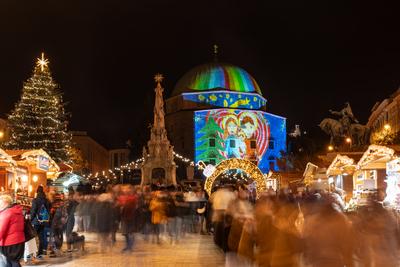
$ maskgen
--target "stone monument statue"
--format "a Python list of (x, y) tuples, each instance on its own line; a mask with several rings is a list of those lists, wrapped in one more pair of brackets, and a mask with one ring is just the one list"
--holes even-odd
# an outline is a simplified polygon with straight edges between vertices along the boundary
[[(142, 173), (141, 185), (156, 183), (161, 183), (167, 185), (176, 185), (176, 165), (174, 161), (173, 147), (170, 143), (167, 137), (167, 132), (165, 128), (163, 90), (161, 83), (164, 77), (160, 74), (156, 74), (154, 78), (156, 83), (155, 94), (154, 116), (154, 120), (151, 126), (151, 137), (147, 144), (148, 149), (143, 148), (143, 156), (145, 159), (141, 167)], [(158, 177), (161, 175), (165, 177)]]
[(338, 144), (342, 143), (343, 138), (351, 138), (351, 143), (358, 146), (362, 145), (367, 144), (369, 139), (369, 130), (367, 126), (359, 124), (359, 122), (354, 115), (351, 108), (349, 102), (346, 102), (344, 108), (339, 111), (328, 110), (332, 114), (340, 117), (338, 120), (330, 118), (326, 118), (322, 120), (319, 126), (322, 130), (330, 136), (330, 144)]

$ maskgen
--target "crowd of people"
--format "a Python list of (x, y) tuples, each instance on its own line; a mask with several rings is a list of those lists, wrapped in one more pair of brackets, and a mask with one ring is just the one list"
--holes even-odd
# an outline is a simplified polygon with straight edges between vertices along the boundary
[[(245, 185), (232, 185), (222, 186), (213, 192), (209, 198), (203, 189), (188, 190), (165, 188), (135, 187), (131, 185), (118, 185), (108, 187), (106, 191), (100, 194), (79, 194), (70, 189), (66, 197), (61, 201), (39, 186), (30, 211), (25, 212), (7, 195), (0, 195), (0, 262), (6, 262), (6, 266), (18, 266), (21, 259), (40, 259), (46, 254), (53, 258), (73, 251), (75, 240), (84, 240), (84, 233), (97, 233), (99, 251), (105, 253), (113, 250), (117, 234), (123, 235), (125, 245), (121, 253), (128, 253), (135, 250), (135, 233), (141, 233), (147, 242), (172, 245), (181, 241), (187, 233), (208, 234), (213, 235), (215, 244), (219, 246), (226, 256), (226, 266), (257, 266), (274, 267), (295, 266), (330, 267), (369, 266), (373, 267), (399, 266), (400, 235), (396, 213), (386, 209), (378, 202), (371, 198), (366, 206), (360, 207), (354, 212), (345, 212), (343, 203), (335, 192), (309, 191), (296, 195), (286, 192), (275, 193), (272, 189), (264, 193), (256, 200), (251, 197), (251, 193)], [(38, 248), (34, 239), (27, 240), (27, 222), (32, 225), (37, 234)], [(61, 252), (64, 242), (66, 250)]]
[[(22, 258), (26, 261), (34, 261), (42, 258), (46, 254), (53, 258), (63, 254), (62, 247), (66, 242), (66, 253), (72, 252), (74, 243), (77, 238), (84, 238), (84, 233), (96, 233), (98, 238), (99, 252), (105, 252), (110, 251), (116, 241), (117, 232), (123, 235), (125, 240), (125, 247), (121, 252), (125, 253), (133, 251), (134, 245), (134, 233), (142, 233), (146, 240), (159, 244), (164, 243), (176, 244), (187, 233), (206, 233), (206, 200), (204, 190), (173, 190), (165, 187), (154, 191), (149, 187), (135, 187), (131, 185), (108, 186), (106, 192), (99, 194), (81, 194), (69, 189), (64, 200), (57, 199), (52, 192), (45, 194), (43, 187), (39, 186), (29, 211), (23, 211), (19, 205), (13, 204), (11, 197), (6, 198), (7, 202), (0, 206), (0, 210), (7, 210), (4, 214), (0, 211), (0, 220), (5, 219), (5, 215), (9, 213), (14, 216), (21, 216), (20, 233), (17, 255), (3, 249), (9, 244), (3, 240), (9, 240), (13, 234), (14, 230), (9, 228), (7, 223), (1, 223), (0, 230), (0, 246), (1, 252), (6, 258), (8, 262), (17, 264)], [(24, 217), (29, 218), (27, 222), (32, 224), (37, 236), (38, 246), (34, 240), (24, 240)]]
[(246, 188), (237, 188), (228, 186), (220, 189), (213, 193), (210, 198), (214, 208), (212, 219), (214, 227), (214, 241), (226, 254), (226, 266), (251, 266), (274, 267), (304, 266), (317, 267), (347, 267), (352, 266), (381, 267), (400, 266), (399, 256), (400, 240), (397, 212), (386, 209), (372, 196), (365, 205), (352, 212), (344, 212), (342, 203), (336, 192), (318, 191), (308, 191), (298, 195), (282, 192), (278, 194), (265, 193), (254, 203), (250, 202)]

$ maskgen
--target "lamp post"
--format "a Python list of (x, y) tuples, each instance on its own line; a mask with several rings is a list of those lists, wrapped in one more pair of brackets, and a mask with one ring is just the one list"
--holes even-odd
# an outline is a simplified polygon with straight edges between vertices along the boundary
[(348, 137), (345, 139), (346, 143), (350, 144), (349, 145), (349, 149), (351, 150), (352, 143), (352, 139), (349, 137)]

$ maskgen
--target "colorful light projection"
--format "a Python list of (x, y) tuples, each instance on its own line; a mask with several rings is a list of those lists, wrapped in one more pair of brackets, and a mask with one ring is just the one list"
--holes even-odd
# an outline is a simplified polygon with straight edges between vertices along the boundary
[(258, 84), (252, 76), (242, 68), (230, 64), (220, 63), (213, 63), (201, 65), (193, 69), (184, 75), (177, 85), (174, 95), (177, 95), (188, 90), (204, 91), (219, 88), (232, 91), (241, 92), (252, 92), (262, 94)]
[(233, 108), (259, 109), (265, 106), (267, 101), (261, 95), (253, 93), (242, 93), (223, 91), (210, 91), (212, 92), (190, 93), (183, 93), (182, 95), (184, 100), (198, 103), (202, 103), (206, 105), (211, 105), (216, 107)]
[(196, 111), (194, 116), (195, 150), (195, 162), (203, 161), (207, 164), (215, 165), (223, 160), (231, 158), (238, 158), (248, 160), (255, 164), (265, 173), (271, 170), (279, 170), (276, 161), (281, 155), (280, 151), (286, 151), (286, 122), (285, 118), (260, 111), (232, 109), (216, 109), (208, 110)]

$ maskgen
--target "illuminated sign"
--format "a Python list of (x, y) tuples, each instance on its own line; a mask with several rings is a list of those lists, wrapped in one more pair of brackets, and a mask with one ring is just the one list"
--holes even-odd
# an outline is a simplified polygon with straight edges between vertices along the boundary
[(48, 171), (50, 166), (50, 162), (49, 158), (45, 157), (46, 156), (39, 155), (37, 161), (37, 168), (45, 171)]
[(210, 164), (208, 165), (207, 165), (203, 172), (203, 173), (207, 178), (211, 176), (214, 172), (215, 170), (215, 166), (214, 166)]
[(247, 93), (224, 91), (212, 91), (197, 93), (183, 93), (182, 95), (184, 100), (193, 102), (200, 103), (207, 105), (211, 105), (216, 107), (229, 108), (237, 108), (256, 109), (260, 109), (265, 106), (267, 101), (261, 95), (253, 93)]
[(277, 164), (277, 159), (281, 157), (281, 152), (286, 150), (286, 122), (285, 118), (277, 116), (261, 111), (233, 109), (216, 109), (208, 110), (196, 111), (194, 116), (195, 158), (196, 163), (202, 161), (207, 164), (216, 165), (223, 160), (231, 158), (237, 158), (246, 159), (256, 164), (265, 174), (270, 170), (279, 170)]
[(397, 159), (393, 160), (387, 163), (386, 166), (387, 173), (396, 172), (400, 172), (400, 159)]

